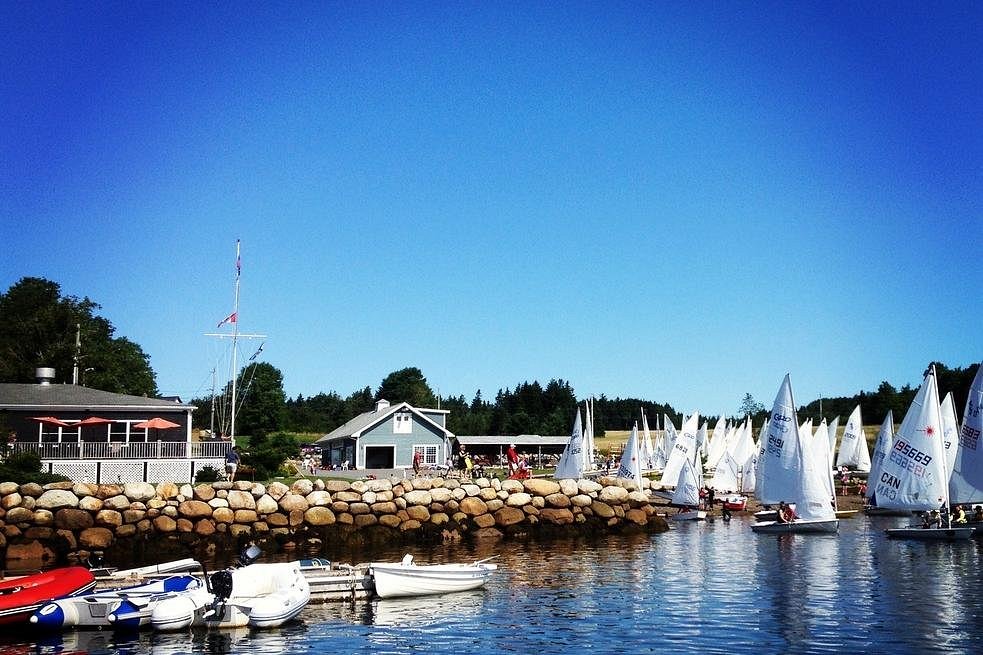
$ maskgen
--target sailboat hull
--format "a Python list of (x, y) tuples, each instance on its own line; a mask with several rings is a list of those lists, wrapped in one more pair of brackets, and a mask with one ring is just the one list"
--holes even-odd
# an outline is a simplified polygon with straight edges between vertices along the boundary
[(936, 528), (907, 527), (884, 530), (888, 537), (895, 538), (926, 540), (947, 541), (967, 540), (971, 538), (976, 530), (972, 527)]
[(707, 516), (707, 512), (702, 510), (690, 510), (668, 516), (670, 519), (676, 521), (686, 521), (705, 520)]
[(811, 533), (834, 534), (838, 532), (838, 519), (832, 519), (830, 520), (797, 520), (791, 523), (775, 522), (759, 522), (750, 527), (755, 533), (770, 534), (807, 534)]
[(864, 509), (865, 514), (869, 516), (910, 516), (914, 513), (911, 509), (889, 508), (871, 506)]

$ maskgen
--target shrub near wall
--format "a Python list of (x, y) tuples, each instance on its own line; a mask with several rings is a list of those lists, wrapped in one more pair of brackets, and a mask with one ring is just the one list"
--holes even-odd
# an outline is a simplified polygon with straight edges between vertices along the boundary
[(332, 481), (300, 479), (289, 486), (276, 482), (268, 485), (243, 481), (190, 485), (137, 483), (109, 485), (63, 482), (40, 484), (0, 483), (0, 555), (7, 568), (17, 568), (19, 563), (39, 561), (51, 565), (83, 560), (93, 551), (104, 551), (108, 563), (138, 559), (155, 561), (188, 556), (188, 550), (235, 548), (246, 541), (274, 542), (278, 548), (317, 548), (320, 544), (404, 543), (482, 539), (515, 539), (561, 535), (643, 531), (656, 532), (668, 529), (664, 519), (658, 516), (646, 489), (637, 490), (631, 482), (619, 479), (583, 480), (473, 480), (416, 478), (403, 480)]

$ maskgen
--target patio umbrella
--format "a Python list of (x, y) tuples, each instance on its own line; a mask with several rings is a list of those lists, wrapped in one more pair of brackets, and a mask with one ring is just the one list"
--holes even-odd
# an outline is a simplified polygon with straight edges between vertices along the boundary
[(133, 424), (132, 428), (139, 429), (154, 429), (155, 433), (155, 437), (159, 440), (159, 430), (180, 427), (180, 425), (160, 417), (155, 417), (139, 423)]
[(44, 424), (60, 427), (71, 427), (69, 424), (54, 417), (48, 416), (41, 417), (32, 417), (31, 421), (34, 420)]
[(75, 424), (77, 426), (104, 425), (109, 424), (114, 422), (113, 420), (100, 417), (96, 416), (89, 416)]
[(133, 428), (140, 429), (167, 429), (180, 427), (180, 424), (172, 422), (160, 417), (155, 417), (133, 425)]

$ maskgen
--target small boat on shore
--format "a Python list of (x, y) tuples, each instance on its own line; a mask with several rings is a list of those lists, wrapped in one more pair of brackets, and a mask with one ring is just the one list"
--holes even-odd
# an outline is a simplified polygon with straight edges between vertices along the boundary
[(11, 624), (25, 622), (43, 605), (57, 598), (86, 593), (95, 586), (95, 578), (87, 568), (79, 566), (72, 566), (49, 570), (39, 573), (0, 581), (0, 624)]
[(371, 563), (370, 568), (374, 578), (376, 596), (384, 599), (390, 598), (439, 594), (476, 589), (484, 585), (493, 572), (497, 570), (497, 564), (487, 563), (490, 558), (469, 564), (441, 564), (419, 565), (413, 562), (412, 555), (407, 554), (400, 563)]

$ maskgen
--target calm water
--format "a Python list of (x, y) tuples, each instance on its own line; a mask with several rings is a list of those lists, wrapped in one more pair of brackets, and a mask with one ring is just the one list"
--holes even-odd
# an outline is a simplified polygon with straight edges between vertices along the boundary
[[(411, 550), (419, 561), (467, 560), (499, 553), (500, 571), (485, 590), (433, 598), (309, 606), (298, 623), (268, 632), (237, 631), (168, 635), (147, 632), (125, 638), (104, 632), (71, 632), (55, 637), (23, 642), (8, 634), (0, 638), (0, 655), (80, 652), (145, 654), (228, 653), (266, 655), (316, 653), (462, 653), (497, 652), (541, 655), (590, 651), (601, 653), (952, 653), (983, 652), (983, 576), (979, 567), (983, 540), (959, 544), (933, 544), (886, 540), (881, 530), (907, 522), (899, 518), (841, 520), (839, 536), (766, 536), (753, 534), (744, 520), (673, 526), (671, 533), (635, 538), (608, 538), (595, 542), (506, 545), (500, 550), (437, 547)], [(403, 550), (360, 555), (328, 554), (342, 561), (400, 558)]]

